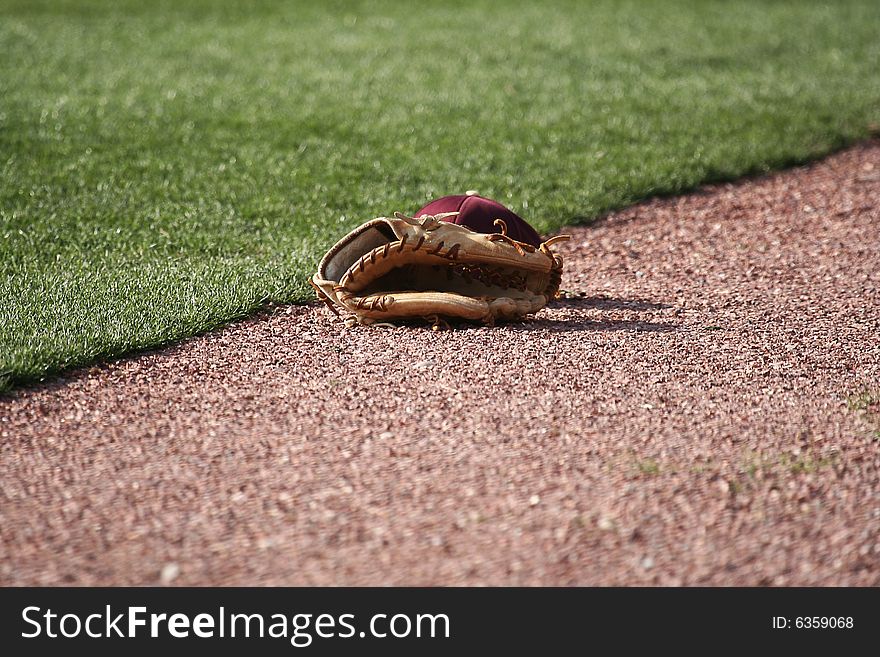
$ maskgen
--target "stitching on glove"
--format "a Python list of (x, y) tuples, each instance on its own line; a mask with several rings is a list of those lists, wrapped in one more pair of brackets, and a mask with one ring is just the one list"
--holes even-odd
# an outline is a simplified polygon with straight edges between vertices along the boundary
[(526, 251), (533, 254), (536, 250), (535, 247), (529, 244), (517, 241), (511, 238), (507, 235), (507, 226), (505, 221), (499, 218), (493, 221), (493, 225), (497, 226), (501, 229), (501, 233), (491, 234), (487, 237), (490, 242), (501, 241), (510, 244), (515, 247), (520, 256), (524, 256)]
[[(378, 295), (370, 297), (360, 297), (355, 304), (355, 309), (362, 310), (369, 305), (369, 310), (378, 310), (383, 312), (387, 311), (388, 295)], [(334, 286), (334, 290), (339, 296), (340, 301), (347, 303), (357, 296), (356, 294), (348, 290), (342, 286)]]
[(327, 294), (323, 292), (319, 286), (315, 284), (312, 279), (308, 279), (309, 284), (315, 289), (317, 297), (320, 301), (324, 302), (331, 311), (338, 317), (340, 317), (340, 314), (332, 302)]
[[(373, 266), (376, 262), (377, 257), (387, 258), (391, 248), (396, 248), (398, 253), (402, 252), (405, 247), (409, 236), (406, 233), (400, 241), (386, 243), (384, 246), (373, 249), (370, 253), (364, 254), (350, 270), (343, 275), (343, 282), (346, 283), (353, 281), (356, 274), (365, 272), (365, 268), (367, 261)], [(451, 260), (457, 260), (461, 246), (461, 244), (457, 243), (448, 248), (446, 253), (441, 252), (446, 244), (442, 241), (433, 249), (426, 252), (429, 255), (434, 255)], [(413, 245), (412, 252), (418, 251), (423, 245), (425, 240), (425, 236), (420, 236), (419, 241)]]
[[(571, 236), (569, 235), (557, 235), (549, 238), (540, 245), (540, 251), (553, 258), (555, 265), (557, 261), (557, 256), (550, 251), (549, 247), (558, 242), (570, 240)], [(559, 267), (562, 266), (560, 260)]]

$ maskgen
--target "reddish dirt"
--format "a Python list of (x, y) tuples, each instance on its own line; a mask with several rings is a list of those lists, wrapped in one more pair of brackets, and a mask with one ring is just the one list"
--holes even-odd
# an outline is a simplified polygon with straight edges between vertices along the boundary
[(0, 399), (0, 584), (529, 584), (760, 584), (879, 585), (880, 570), (880, 143), (873, 141), (801, 169), (638, 205), (589, 227), (571, 230), (563, 287), (571, 293), (528, 323), (492, 329), (475, 327), (436, 333), (419, 328), (346, 330), (318, 305), (281, 309), (175, 347), (71, 374), (64, 379)]

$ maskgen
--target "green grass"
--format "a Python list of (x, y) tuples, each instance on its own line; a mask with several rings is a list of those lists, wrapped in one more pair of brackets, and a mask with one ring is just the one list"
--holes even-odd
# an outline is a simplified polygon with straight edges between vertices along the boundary
[(873, 428), (873, 439), (880, 441), (880, 388), (875, 387), (873, 388), (866, 388), (857, 393), (850, 395), (846, 400), (847, 406), (849, 410), (862, 413), (865, 418)]
[(867, 135), (880, 117), (880, 2), (839, 2), (484, 2), (472, 0), (418, 5), (403, 2), (73, 1), (0, 0), (0, 380), (12, 386), (60, 369), (180, 339), (249, 313), (266, 301), (296, 302), (311, 296), (306, 280), (320, 254), (347, 229), (376, 215), (415, 210), (430, 197), (474, 189), (505, 202), (546, 232), (652, 195), (679, 192), (704, 181), (727, 179), (809, 159)]
[(660, 464), (654, 458), (648, 458), (640, 460), (636, 460), (635, 464), (639, 473), (647, 475), (655, 475), (660, 474), (661, 468)]
[(870, 412), (875, 408), (880, 412), (880, 388), (875, 390), (871, 389), (864, 389), (857, 393), (850, 395), (846, 400), (847, 406), (849, 410)]

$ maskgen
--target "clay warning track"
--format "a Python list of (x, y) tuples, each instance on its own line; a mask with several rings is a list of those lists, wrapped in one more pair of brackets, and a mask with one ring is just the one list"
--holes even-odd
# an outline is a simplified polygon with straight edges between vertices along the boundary
[(29, 584), (672, 584), (879, 585), (880, 569), (880, 142), (856, 146), (811, 166), (675, 198), (651, 200), (579, 229), (564, 246), (566, 296), (525, 324), (437, 332), (417, 328), (345, 330), (322, 306), (282, 308), (165, 350), (98, 366), (0, 400), (0, 584)]

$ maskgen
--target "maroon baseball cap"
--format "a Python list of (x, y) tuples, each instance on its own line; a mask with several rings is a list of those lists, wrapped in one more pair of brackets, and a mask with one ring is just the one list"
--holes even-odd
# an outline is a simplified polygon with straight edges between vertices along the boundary
[(444, 221), (464, 226), (475, 232), (491, 234), (500, 232), (500, 228), (494, 225), (494, 219), (502, 219), (507, 227), (507, 235), (515, 240), (538, 247), (543, 242), (536, 231), (524, 220), (513, 212), (496, 201), (470, 193), (463, 195), (451, 195), (432, 201), (415, 213), (415, 217), (426, 215), (435, 215), (448, 212), (458, 212), (458, 215), (445, 218)]

